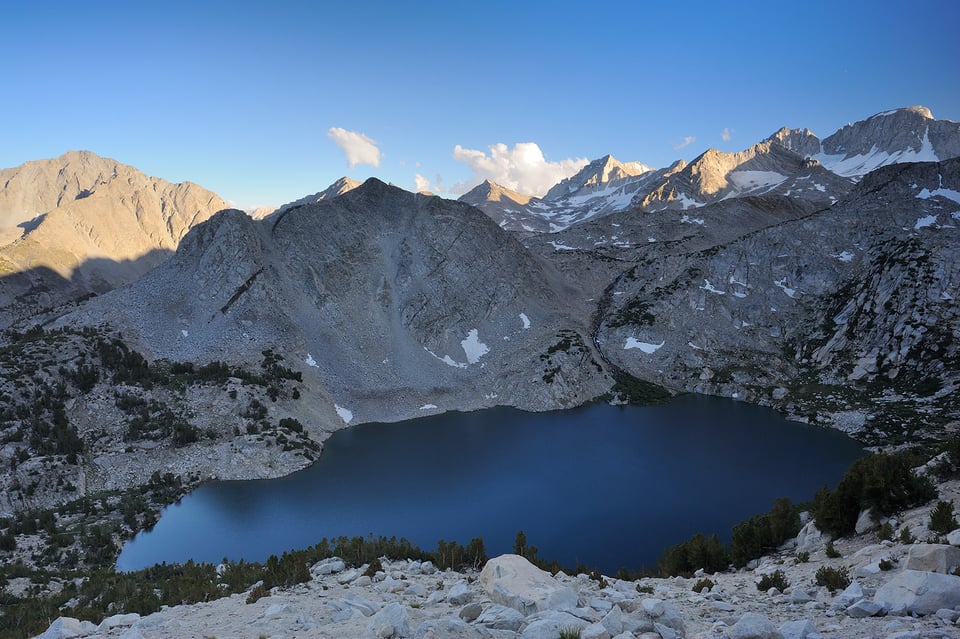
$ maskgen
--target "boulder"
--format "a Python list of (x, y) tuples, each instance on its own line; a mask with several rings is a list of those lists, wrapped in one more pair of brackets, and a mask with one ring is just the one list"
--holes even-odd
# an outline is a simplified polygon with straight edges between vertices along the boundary
[(655, 621), (654, 624), (654, 631), (663, 639), (680, 639), (680, 635), (677, 631), (670, 627)]
[(624, 631), (637, 635), (646, 632), (650, 632), (654, 631), (654, 625), (652, 619), (645, 613), (641, 610), (636, 611), (623, 616), (622, 621)]
[(113, 628), (120, 627), (129, 627), (141, 619), (140, 615), (136, 613), (130, 613), (126, 614), (120, 614), (105, 618), (97, 627), (97, 632), (103, 633)]
[(91, 634), (97, 630), (97, 626), (91, 622), (83, 621), (69, 617), (59, 617), (52, 623), (44, 633), (36, 639), (66, 639), (83, 635)]
[(944, 544), (916, 544), (909, 547), (904, 565), (904, 569), (913, 570), (935, 572), (947, 574), (952, 574), (960, 565), (960, 548)]
[(861, 535), (879, 528), (880, 524), (875, 519), (873, 515), (872, 510), (868, 508), (860, 512), (855, 527), (856, 534)]
[(649, 615), (654, 618), (662, 616), (665, 611), (665, 605), (662, 600), (653, 598), (642, 598), (641, 605), (642, 609)]
[(797, 552), (806, 552), (811, 553), (816, 551), (825, 546), (827, 539), (823, 534), (816, 526), (814, 521), (810, 521), (803, 526), (796, 538), (797, 546), (796, 548)]
[(605, 627), (611, 637), (620, 634), (623, 630), (623, 623), (622, 612), (619, 606), (614, 606), (601, 620), (599, 623)]
[(578, 593), (568, 586), (563, 585), (548, 573), (536, 567), (523, 557), (516, 555), (503, 555), (489, 560), (481, 572), (480, 581), (485, 592), (494, 602), (511, 607), (525, 615), (548, 610), (558, 610), (577, 607)]
[(833, 600), (831, 607), (835, 609), (845, 609), (865, 597), (864, 592), (858, 581), (854, 580), (839, 594)]
[(346, 564), (342, 559), (335, 557), (331, 558), (325, 559), (313, 565), (310, 569), (311, 576), (315, 578), (341, 572), (346, 569)]
[(377, 607), (374, 603), (358, 594), (352, 592), (345, 596), (344, 600), (342, 601), (343, 607), (347, 607), (351, 609), (356, 610), (366, 617), (369, 617), (373, 615), (377, 612)]
[(357, 569), (353, 568), (345, 571), (338, 575), (336, 579), (337, 583), (341, 585), (345, 585), (350, 583), (357, 579), (361, 574)]
[(409, 615), (406, 608), (398, 603), (389, 603), (370, 618), (362, 635), (363, 639), (391, 639), (411, 636), (411, 631), (409, 625)]
[(562, 631), (569, 630), (583, 630), (590, 625), (588, 622), (567, 612), (559, 611), (547, 611), (538, 615), (536, 619), (530, 622), (521, 634), (522, 639), (557, 639)]
[(904, 570), (894, 576), (877, 590), (874, 601), (886, 611), (895, 614), (914, 614), (923, 615), (934, 614), (937, 610), (945, 608), (954, 609), (960, 606), (960, 577), (931, 572), (911, 570)]
[(466, 605), (459, 611), (458, 616), (463, 620), (467, 622), (473, 622), (480, 616), (483, 611), (482, 606), (478, 603), (470, 603)]
[(801, 620), (797, 621), (789, 621), (782, 624), (779, 628), (780, 633), (784, 639), (819, 639), (820, 635), (812, 622), (808, 620)]
[(476, 593), (471, 590), (465, 582), (459, 582), (451, 587), (447, 595), (447, 600), (450, 604), (460, 606), (468, 603), (474, 600)]
[(766, 616), (754, 613), (745, 613), (736, 623), (725, 631), (724, 635), (725, 639), (783, 639), (781, 634), (776, 627)]
[(580, 639), (611, 639), (612, 636), (606, 628), (601, 623), (594, 623), (583, 629), (580, 635)]
[[(422, 583), (415, 582), (408, 585), (406, 589), (403, 592), (405, 596), (418, 597), (425, 597), (427, 593), (426, 588)], [(354, 582), (354, 587), (359, 586), (361, 580), (365, 578), (363, 576)], [(467, 603), (465, 601), (460, 603)]]
[(441, 618), (441, 619), (425, 621), (419, 625), (414, 635), (414, 639), (485, 639), (486, 635), (478, 629), (458, 619), (452, 618)]
[(494, 630), (501, 630), (518, 631), (525, 621), (524, 615), (512, 608), (498, 604), (494, 604), (484, 609), (476, 619), (476, 623), (480, 624)]
[(879, 604), (867, 599), (861, 599), (861, 600), (853, 604), (846, 609), (846, 614), (851, 617), (856, 618), (865, 618), (874, 616), (880, 614), (883, 609)]

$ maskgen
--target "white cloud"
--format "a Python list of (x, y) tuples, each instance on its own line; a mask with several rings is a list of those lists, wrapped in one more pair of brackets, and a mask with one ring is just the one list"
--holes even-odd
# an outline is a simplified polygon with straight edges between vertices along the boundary
[(358, 164), (368, 164), (378, 168), (382, 154), (375, 141), (362, 133), (351, 131), (336, 127), (331, 127), (328, 131), (328, 138), (338, 145), (345, 154), (348, 163), (351, 168)]
[(428, 179), (417, 173), (414, 177), (414, 192), (418, 192), (429, 191), (431, 186), (429, 179)]
[(697, 139), (693, 136), (685, 136), (682, 142), (678, 144), (673, 147), (674, 150), (679, 150), (684, 148), (688, 146)]
[(487, 179), (513, 190), (530, 195), (541, 196), (551, 187), (561, 180), (574, 174), (589, 162), (585, 158), (567, 159), (556, 162), (550, 162), (545, 159), (539, 146), (534, 142), (516, 143), (512, 149), (500, 142), (489, 147), (489, 154), (480, 150), (468, 149), (456, 144), (453, 153), (454, 159), (466, 163), (473, 173), (471, 180), (455, 184), (449, 190), (455, 194), (462, 194)]
[(728, 142), (732, 140), (732, 134), (736, 131), (729, 128), (724, 128), (721, 133), (721, 137), (723, 141)]

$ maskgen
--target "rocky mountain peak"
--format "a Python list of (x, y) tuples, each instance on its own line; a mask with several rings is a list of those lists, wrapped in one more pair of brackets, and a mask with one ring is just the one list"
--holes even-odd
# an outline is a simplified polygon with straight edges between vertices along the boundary
[(575, 175), (563, 180), (549, 190), (543, 198), (546, 202), (569, 196), (580, 191), (585, 188), (595, 188), (649, 172), (655, 169), (639, 162), (632, 162), (622, 163), (609, 154), (591, 162)]
[(912, 106), (881, 112), (867, 118), (869, 120), (880, 117), (901, 116), (911, 117), (912, 116), (918, 116), (924, 119), (935, 119), (930, 109), (921, 105), (916, 105)]
[(325, 201), (339, 196), (359, 187), (362, 183), (345, 176), (340, 178), (323, 190), (303, 197), (283, 205), (278, 208), (268, 209), (258, 209), (247, 212), (255, 219), (261, 219), (297, 206)]
[(0, 304), (10, 311), (9, 303), (17, 307), (10, 316), (0, 315), (1, 324), (22, 313), (29, 313), (90, 292), (102, 292), (128, 282), (159, 263), (173, 251), (190, 228), (228, 206), (218, 195), (190, 182), (175, 184), (144, 174), (135, 168), (87, 151), (71, 151), (56, 158), (29, 162), (0, 172), (0, 262), (8, 276), (0, 284)]
[(461, 196), (458, 200), (472, 205), (477, 206), (484, 202), (502, 202), (509, 203), (511, 202), (522, 205), (526, 205), (533, 197), (514, 191), (488, 179), (473, 189)]
[(818, 154), (821, 150), (821, 144), (820, 139), (807, 128), (801, 128), (791, 129), (787, 127), (783, 127), (765, 140), (775, 143), (804, 157)]
[(821, 153), (817, 158), (824, 166), (840, 175), (859, 177), (879, 167), (903, 162), (941, 161), (960, 155), (960, 124), (946, 120), (935, 120), (931, 111), (922, 105), (879, 112), (866, 119), (847, 125), (823, 140)]

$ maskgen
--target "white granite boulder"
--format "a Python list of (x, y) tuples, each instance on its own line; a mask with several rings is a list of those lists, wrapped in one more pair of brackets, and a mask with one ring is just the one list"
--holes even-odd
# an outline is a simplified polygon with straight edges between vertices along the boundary
[(314, 564), (310, 569), (310, 573), (313, 578), (324, 576), (341, 572), (346, 569), (346, 564), (342, 559), (335, 557), (322, 560)]
[(820, 635), (817, 630), (815, 625), (810, 620), (786, 621), (779, 627), (779, 631), (784, 639), (819, 639)]
[(557, 639), (562, 631), (568, 630), (581, 632), (591, 624), (569, 612), (550, 610), (536, 615), (528, 624), (521, 634), (522, 639)]
[(487, 635), (480, 630), (459, 619), (451, 618), (442, 618), (434, 620), (423, 621), (418, 627), (412, 639), (484, 639)]
[(868, 508), (860, 512), (855, 527), (855, 531), (857, 535), (862, 535), (873, 530), (879, 529), (880, 525), (874, 517), (871, 509)]
[(516, 555), (503, 555), (489, 560), (481, 572), (480, 581), (485, 592), (494, 602), (511, 607), (526, 615), (548, 610), (558, 610), (577, 607), (578, 601), (578, 594), (573, 588), (563, 585), (548, 573), (536, 567), (523, 557)]
[(458, 582), (452, 586), (447, 594), (447, 600), (450, 604), (459, 606), (469, 603), (475, 599), (476, 595), (465, 582)]
[(411, 632), (409, 624), (409, 613), (403, 605), (394, 602), (386, 605), (370, 618), (362, 635), (363, 639), (391, 639), (410, 636)]
[(97, 626), (91, 622), (83, 621), (70, 617), (59, 617), (52, 623), (44, 633), (36, 639), (65, 639), (90, 634), (97, 630)]
[(944, 544), (916, 544), (909, 547), (904, 565), (904, 569), (952, 574), (960, 565), (960, 548)]
[(725, 631), (724, 635), (725, 639), (783, 639), (781, 634), (777, 628), (766, 616), (754, 613), (745, 613), (736, 623)]
[(828, 539), (816, 526), (814, 521), (810, 521), (801, 529), (796, 538), (796, 548), (797, 552), (806, 552), (811, 553), (816, 551), (825, 546)]
[(518, 631), (525, 621), (525, 617), (518, 611), (512, 608), (498, 604), (494, 604), (484, 609), (476, 619), (476, 623), (484, 626), (493, 630), (501, 630)]
[(884, 611), (895, 614), (909, 614), (926, 615), (933, 614), (940, 609), (954, 609), (960, 606), (960, 577), (931, 572), (911, 570), (905, 570), (893, 576), (886, 584), (879, 587), (873, 601), (883, 607)]

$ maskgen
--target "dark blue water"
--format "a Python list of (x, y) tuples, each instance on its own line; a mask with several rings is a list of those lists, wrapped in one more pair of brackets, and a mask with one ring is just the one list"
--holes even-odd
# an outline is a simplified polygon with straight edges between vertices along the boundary
[(520, 528), (543, 557), (571, 566), (579, 562), (609, 571), (653, 565), (663, 548), (701, 532), (728, 538), (732, 524), (768, 510), (777, 496), (806, 501), (824, 483), (833, 486), (862, 451), (857, 443), (838, 432), (787, 421), (771, 410), (723, 399), (687, 396), (660, 407), (612, 407), (603, 403), (563, 412), (530, 413), (504, 408), (467, 413), (450, 413), (393, 424), (365, 424), (336, 433), (326, 443), (321, 459), (310, 468), (278, 480), (209, 483), (165, 510), (153, 531), (141, 533), (124, 547), (117, 564), (120, 570), (134, 570), (161, 562), (218, 561), (224, 557), (260, 561), (289, 549), (308, 547), (324, 537), (367, 535), (405, 537), (429, 551), (442, 539), (464, 543), (481, 535), (491, 556), (509, 551)]

